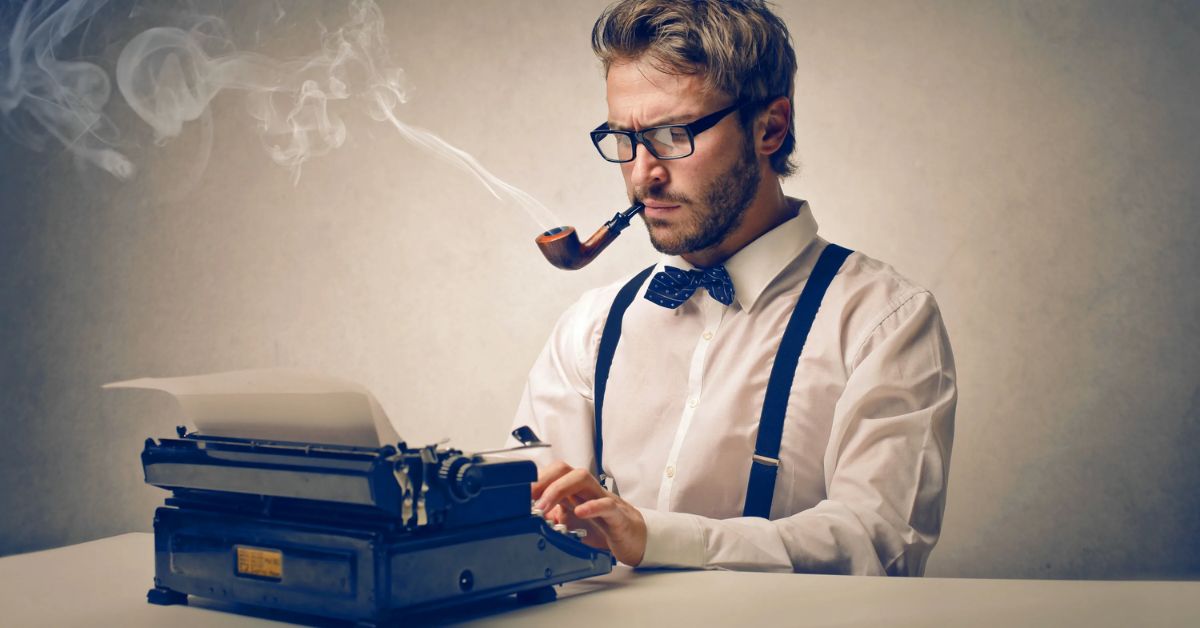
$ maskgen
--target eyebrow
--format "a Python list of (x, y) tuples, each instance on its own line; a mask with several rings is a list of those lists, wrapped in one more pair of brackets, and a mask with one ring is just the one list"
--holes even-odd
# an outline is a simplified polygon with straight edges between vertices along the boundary
[[(655, 123), (644, 126), (641, 130), (663, 126), (690, 123), (703, 116), (697, 116), (693, 114), (678, 114), (676, 115), (668, 116), (655, 122)], [(606, 124), (610, 130), (625, 131), (630, 131), (635, 130), (609, 121)]]

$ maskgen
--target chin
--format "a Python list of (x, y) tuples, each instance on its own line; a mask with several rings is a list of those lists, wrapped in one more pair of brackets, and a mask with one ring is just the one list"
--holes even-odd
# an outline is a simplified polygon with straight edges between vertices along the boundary
[(681, 255), (689, 251), (684, 249), (683, 244), (685, 240), (679, 234), (667, 229), (658, 230), (652, 228), (649, 233), (650, 241), (652, 245), (658, 252), (669, 255)]

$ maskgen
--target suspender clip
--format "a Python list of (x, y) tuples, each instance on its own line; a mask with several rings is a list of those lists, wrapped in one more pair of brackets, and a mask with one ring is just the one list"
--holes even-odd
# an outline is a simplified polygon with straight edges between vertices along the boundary
[(778, 467), (780, 463), (779, 458), (772, 458), (755, 453), (753, 456), (753, 461), (760, 464), (771, 467)]

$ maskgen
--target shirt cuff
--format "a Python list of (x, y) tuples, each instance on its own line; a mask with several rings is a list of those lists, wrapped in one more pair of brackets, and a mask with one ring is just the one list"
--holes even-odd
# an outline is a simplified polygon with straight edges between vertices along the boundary
[(658, 567), (703, 568), (705, 564), (705, 547), (703, 530), (696, 516), (685, 513), (674, 513), (643, 509), (641, 512), (647, 528), (647, 537), (644, 555), (639, 567)]

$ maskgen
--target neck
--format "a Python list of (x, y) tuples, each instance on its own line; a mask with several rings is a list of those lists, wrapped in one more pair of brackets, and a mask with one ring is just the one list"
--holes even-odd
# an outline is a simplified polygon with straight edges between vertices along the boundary
[(797, 215), (798, 207), (791, 205), (782, 190), (778, 177), (774, 176), (766, 176), (763, 180), (751, 205), (747, 207), (740, 223), (717, 244), (707, 248), (682, 254), (682, 258), (696, 267), (706, 268), (721, 264), (757, 238)]

